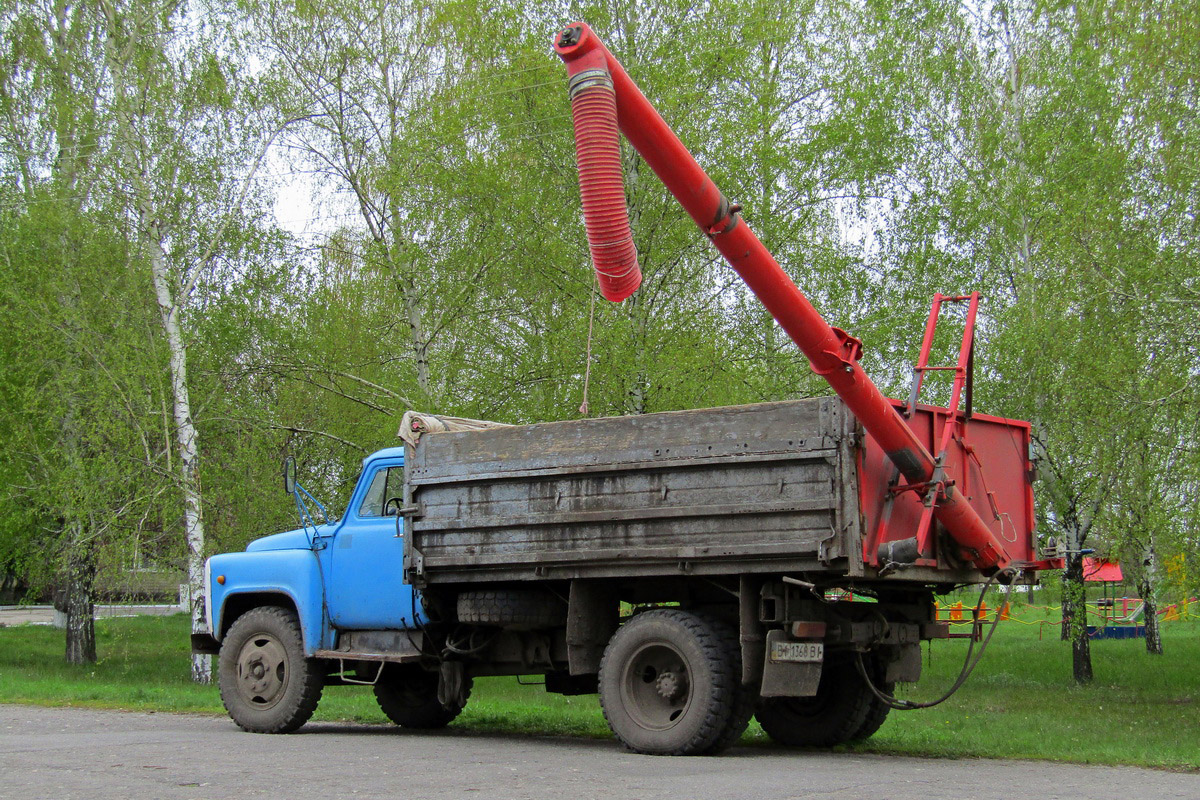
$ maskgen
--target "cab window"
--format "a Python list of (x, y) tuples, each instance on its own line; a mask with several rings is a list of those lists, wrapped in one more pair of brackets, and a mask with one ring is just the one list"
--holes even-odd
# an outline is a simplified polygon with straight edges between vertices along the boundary
[[(383, 516), (383, 511), (386, 501), (402, 497), (402, 477), (403, 469), (399, 467), (379, 468), (371, 478), (371, 482), (363, 501), (358, 510), (358, 517), (368, 518)], [(399, 503), (392, 503), (388, 509), (389, 515), (396, 515)]]

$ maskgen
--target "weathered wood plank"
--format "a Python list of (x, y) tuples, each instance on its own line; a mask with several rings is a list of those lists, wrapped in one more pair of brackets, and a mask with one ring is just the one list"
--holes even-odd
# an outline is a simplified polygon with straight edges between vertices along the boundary
[(683, 562), (708, 574), (735, 573), (765, 563), (830, 563), (862, 547), (855, 467), (857, 426), (839, 401), (820, 399), (429, 435), (409, 451), (406, 464), (408, 519), (406, 566), (418, 586), (441, 581), (525, 579), (552, 575), (597, 576), (625, 569), (631, 574), (678, 574)]
[(675, 457), (665, 456), (651, 461), (631, 462), (609, 461), (585, 465), (549, 466), (526, 469), (507, 469), (491, 472), (448, 472), (442, 475), (433, 474), (432, 468), (426, 467), (414, 471), (421, 485), (428, 486), (446, 483), (464, 483), (566, 475), (576, 475), (625, 472), (634, 470), (671, 468), (677, 469), (695, 466), (707, 467), (725, 464), (739, 465), (749, 463), (777, 461), (802, 461), (836, 457), (836, 440), (824, 439), (820, 448), (803, 451), (744, 451), (709, 457)]
[(746, 503), (731, 505), (718, 505), (620, 509), (576, 512), (557, 512), (519, 516), (477, 515), (467, 519), (441, 519), (434, 521), (420, 521), (413, 524), (414, 531), (481, 531), (485, 529), (508, 527), (515, 528), (556, 525), (573, 525), (585, 523), (674, 519), (751, 514), (769, 514), (831, 510), (836, 507), (831, 499), (826, 498), (802, 503)]
[(822, 399), (706, 409), (517, 426), (459, 433), (441, 433), (422, 438), (413, 467), (414, 476), (423, 480), (445, 475), (492, 474), (550, 468), (560, 468), (656, 461), (665, 459), (716, 458), (744, 453), (801, 452), (824, 446), (809, 439), (829, 433), (822, 425), (822, 406), (836, 401)]

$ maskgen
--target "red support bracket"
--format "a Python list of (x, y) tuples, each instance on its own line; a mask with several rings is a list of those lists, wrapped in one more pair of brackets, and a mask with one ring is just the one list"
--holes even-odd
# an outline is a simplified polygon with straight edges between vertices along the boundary
[(822, 359), (822, 365), (818, 367), (817, 360), (810, 361), (810, 367), (814, 373), (825, 377), (837, 370), (852, 372), (856, 363), (860, 360), (862, 352), (862, 341), (839, 328), (832, 326), (832, 330), (840, 346), (836, 350), (828, 349), (823, 353), (827, 358)]
[(930, 488), (934, 488), (939, 492), (944, 490), (944, 488), (954, 486), (956, 482), (952, 480), (945, 480), (947, 481), (927, 482), (889, 486), (888, 491), (893, 495), (897, 495), (907, 491), (916, 491), (919, 495), (924, 496)]

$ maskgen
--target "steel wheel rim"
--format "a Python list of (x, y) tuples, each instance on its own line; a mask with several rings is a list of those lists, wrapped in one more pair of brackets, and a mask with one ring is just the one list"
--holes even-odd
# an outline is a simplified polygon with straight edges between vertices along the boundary
[(627, 662), (621, 684), (622, 703), (631, 720), (644, 729), (660, 731), (672, 728), (685, 717), (691, 704), (693, 693), (691, 676), (686, 657), (676, 648), (666, 641), (654, 641), (642, 645)]
[(289, 677), (287, 653), (282, 643), (275, 636), (261, 631), (249, 637), (240, 650), (237, 667), (237, 689), (240, 696), (251, 706), (260, 710), (270, 709), (281, 700), (286, 691)]

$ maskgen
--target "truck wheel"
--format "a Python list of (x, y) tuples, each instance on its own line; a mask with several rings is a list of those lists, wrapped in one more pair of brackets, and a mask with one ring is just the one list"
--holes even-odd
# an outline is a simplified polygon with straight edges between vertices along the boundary
[[(851, 736), (850, 741), (859, 741), (867, 739), (879, 730), (890, 712), (891, 708), (864, 687), (869, 697), (869, 707), (866, 717), (858, 730)], [(884, 682), (886, 666), (875, 658), (866, 659), (864, 664), (875, 686), (886, 695), (894, 696), (895, 688), (895, 682)]]
[[(463, 706), (457, 705), (450, 707), (443, 706), (437, 699), (439, 674), (424, 670), (415, 665), (396, 665), (387, 667), (374, 686), (374, 693), (382, 711), (395, 725), (415, 729), (439, 729), (445, 727), (461, 713)], [(463, 700), (470, 696), (471, 686), (471, 677), (464, 677)]]
[(734, 698), (728, 723), (714, 744), (703, 753), (707, 755), (717, 755), (737, 743), (747, 728), (754, 714), (757, 692), (755, 687), (741, 684), (742, 662), (739, 634), (733, 624), (719, 618), (703, 615), (709, 621), (720, 640), (720, 646), (731, 655), (734, 679)]
[(457, 601), (457, 618), (462, 623), (531, 629), (562, 626), (566, 621), (566, 604), (550, 593), (536, 590), (487, 590), (460, 592)]
[(218, 670), (221, 699), (231, 718), (244, 730), (261, 733), (286, 733), (298, 729), (309, 719), (317, 707), (323, 689), (324, 675), (314, 659), (306, 659), (298, 620), (294, 612), (280, 607), (266, 606), (250, 610), (236, 620), (226, 635), (220, 649)]
[(734, 670), (734, 657), (727, 641), (715, 629), (711, 621), (688, 612), (672, 609), (660, 609), (635, 616), (614, 633), (603, 655), (599, 676), (600, 699), (605, 718), (617, 738), (634, 752), (659, 755), (696, 755), (714, 751), (729, 733), (740, 675)]
[(868, 717), (872, 709), (871, 701), (874, 697), (864, 685), (851, 658), (839, 657), (825, 661), (816, 695), (809, 697), (768, 697), (760, 700), (755, 716), (769, 737), (780, 744), (791, 746), (827, 747), (847, 742), (871, 734), (859, 735), (869, 726)]

